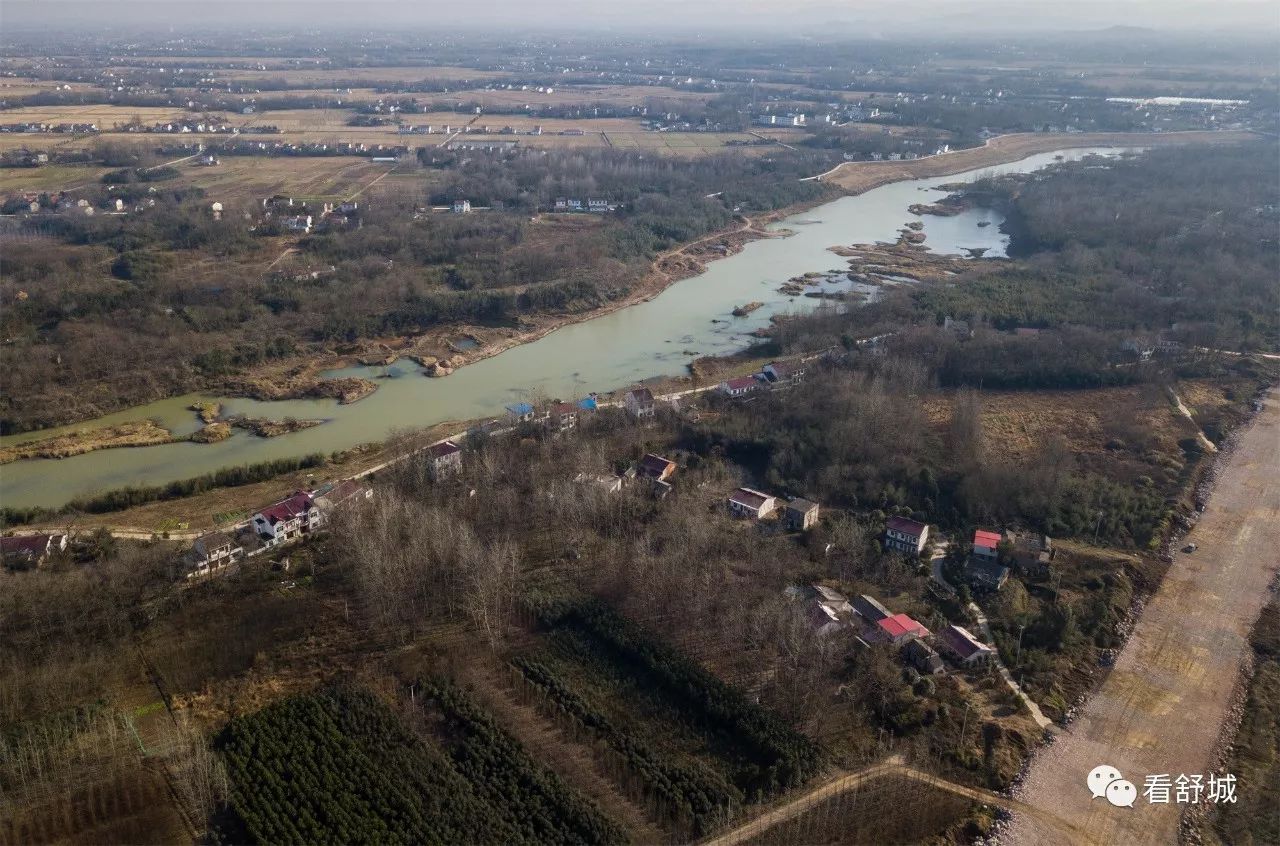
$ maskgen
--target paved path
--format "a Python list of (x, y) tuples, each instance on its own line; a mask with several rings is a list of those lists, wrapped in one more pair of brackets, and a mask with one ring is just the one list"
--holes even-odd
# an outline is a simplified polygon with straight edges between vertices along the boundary
[[(1045, 716), (1035, 702), (1029, 697), (1015, 680), (996, 651), (994, 660), (996, 667), (1008, 686), (1022, 701), (1029, 711), (1032, 718), (1042, 730), (1052, 725), (1052, 721)], [(984, 613), (976, 603), (970, 602), (968, 607), (977, 622), (987, 644), (995, 648), (995, 640), (989, 626), (989, 622)]]
[[(1091, 840), (1109, 844), (1177, 844), (1181, 808), (1175, 804), (1152, 804), (1140, 795), (1134, 809), (1112, 807), (1102, 799), (1092, 799), (1085, 785), (1086, 774), (1099, 763), (1114, 766), (1141, 791), (1146, 776), (1157, 774), (1209, 774), (1248, 647), (1248, 635), (1269, 595), (1267, 586), (1280, 568), (1280, 391), (1272, 391), (1254, 422), (1240, 432), (1220, 462), (1217, 482), (1206, 509), (1187, 539), (1200, 545), (1196, 554), (1177, 553), (1162, 585), (1149, 602), (1107, 679), (1068, 728), (1033, 761), (1021, 798), (1044, 811), (1078, 820)], [(1026, 815), (1016, 817), (1002, 842), (1019, 846), (1047, 846), (1072, 843)]]

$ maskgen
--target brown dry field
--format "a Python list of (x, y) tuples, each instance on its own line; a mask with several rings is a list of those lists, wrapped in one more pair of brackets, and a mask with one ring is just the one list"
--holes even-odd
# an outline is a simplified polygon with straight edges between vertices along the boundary
[[(1025, 458), (1053, 440), (1062, 440), (1076, 455), (1104, 455), (1111, 435), (1107, 433), (1108, 423), (1133, 422), (1155, 436), (1155, 446), (1160, 452), (1178, 453), (1177, 441), (1190, 435), (1195, 430), (1173, 408), (1159, 386), (1135, 386), (1072, 391), (981, 391), (983, 435), (984, 444), (991, 453), (1013, 458)], [(945, 429), (950, 420), (953, 394), (931, 396), (921, 402), (929, 421), (935, 428)]]
[(246, 157), (226, 156), (217, 167), (205, 167), (189, 164), (183, 167), (181, 180), (206, 190), (210, 201), (254, 201), (275, 194), (309, 198), (346, 199), (390, 170), (387, 164), (376, 164), (363, 157)]
[(304, 68), (281, 68), (265, 70), (234, 70), (220, 71), (217, 78), (248, 82), (255, 80), (274, 80), (286, 75), (293, 84), (306, 84), (313, 87), (332, 87), (337, 84), (352, 81), (385, 81), (410, 82), (429, 79), (466, 80), (480, 80), (507, 77), (507, 72), (481, 70), (449, 66), (342, 68), (308, 69)]
[(622, 86), (604, 85), (594, 86), (576, 85), (578, 86), (554, 87), (550, 95), (532, 90), (527, 91), (499, 89), (471, 88), (445, 94), (427, 94), (409, 95), (421, 102), (478, 101), (486, 105), (521, 106), (525, 104), (538, 105), (577, 105), (604, 102), (621, 106), (644, 105), (649, 99), (676, 100), (687, 102), (704, 102), (715, 95), (704, 92), (687, 91), (663, 86)]
[(27, 106), (0, 112), (0, 122), (11, 123), (34, 121), (55, 123), (66, 122), (96, 122), (103, 131), (117, 124), (122, 125), (137, 117), (144, 122), (158, 122), (172, 120), (183, 117), (194, 118), (196, 114), (177, 107), (143, 107), (108, 105), (93, 105)]
[[(1033, 761), (1021, 798), (1043, 811), (1076, 821), (1085, 828), (1086, 842), (1102, 844), (1170, 844), (1179, 842), (1179, 804), (1151, 804), (1140, 795), (1133, 809), (1112, 807), (1101, 799), (1091, 799), (1085, 783), (1085, 775), (1098, 763), (1114, 766), (1141, 791), (1147, 774), (1207, 774), (1213, 766), (1240, 672), (1250, 652), (1248, 635), (1269, 595), (1267, 587), (1280, 568), (1280, 422), (1280, 391), (1272, 391), (1256, 420), (1238, 436), (1235, 449), (1224, 457), (1207, 509), (1187, 537), (1201, 548), (1191, 555), (1178, 552), (1158, 591), (1146, 604), (1135, 629), (1106, 680), (1069, 727)], [(1072, 843), (1026, 816), (1017, 816), (1001, 842), (1042, 846)]]
[(1231, 143), (1255, 137), (1249, 132), (1190, 131), (1165, 133), (1080, 133), (1072, 134), (1040, 133), (1010, 134), (991, 139), (985, 146), (965, 149), (912, 161), (843, 163), (820, 177), (824, 181), (835, 183), (850, 193), (861, 193), (879, 186), (903, 180), (943, 176), (1009, 162), (1035, 154), (1082, 147), (1149, 147), (1170, 144), (1205, 143)]
[[(62, 165), (53, 164), (35, 168), (8, 168), (0, 169), (0, 195), (28, 191), (46, 192), (64, 190), (85, 185), (98, 183), (102, 175), (111, 169), (100, 166)], [(1, 144), (0, 149), (5, 149)]]

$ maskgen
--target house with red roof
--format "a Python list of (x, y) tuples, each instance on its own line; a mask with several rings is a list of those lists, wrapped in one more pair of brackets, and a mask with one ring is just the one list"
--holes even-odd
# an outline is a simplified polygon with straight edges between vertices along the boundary
[(742, 486), (732, 493), (727, 499), (729, 510), (734, 516), (755, 519), (762, 519), (773, 513), (777, 506), (776, 497)]
[(880, 620), (876, 623), (877, 631), (877, 637), (883, 642), (899, 645), (911, 639), (928, 637), (930, 633), (928, 629), (905, 613), (899, 613)]
[(734, 397), (738, 397), (743, 396), (755, 390), (760, 384), (754, 376), (745, 376), (727, 380), (721, 383), (718, 388), (719, 392), (727, 396)]
[(1007, 581), (1010, 571), (1008, 567), (1000, 563), (997, 548), (1003, 537), (998, 533), (985, 530), (977, 530), (974, 534), (972, 550), (965, 567), (965, 578), (976, 588), (999, 591)]
[(886, 522), (884, 545), (886, 550), (897, 552), (911, 556), (917, 556), (921, 554), (927, 541), (929, 528), (926, 524), (907, 518), (899, 516), (892, 516)]
[(997, 558), (997, 548), (1002, 539), (1000, 533), (984, 530), (975, 530), (972, 547), (972, 555), (977, 558), (994, 562)]
[(323, 520), (322, 512), (316, 505), (311, 495), (304, 491), (296, 491), (293, 495), (258, 512), (251, 521), (254, 531), (269, 545), (275, 545), (293, 540), (319, 527)]

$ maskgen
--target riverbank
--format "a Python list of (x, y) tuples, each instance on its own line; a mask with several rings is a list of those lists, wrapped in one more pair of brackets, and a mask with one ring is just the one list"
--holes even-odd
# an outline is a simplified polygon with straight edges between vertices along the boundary
[[(643, 277), (626, 296), (585, 311), (569, 314), (526, 316), (518, 328), (457, 324), (406, 337), (373, 339), (353, 345), (351, 349), (262, 368), (226, 384), (230, 395), (266, 400), (313, 396), (325, 390), (321, 372), (374, 362), (388, 367), (403, 357), (419, 362), (447, 361), (447, 374), (521, 345), (532, 343), (564, 327), (599, 318), (653, 299), (675, 283), (705, 273), (708, 263), (740, 253), (747, 243), (766, 238), (785, 237), (788, 233), (767, 230), (769, 224), (830, 202), (834, 198), (824, 197), (754, 216), (738, 218), (734, 225), (672, 248), (656, 257)], [(912, 161), (844, 163), (814, 179), (831, 184), (847, 196), (855, 196), (881, 186), (905, 180), (954, 175), (979, 168), (1012, 162), (1035, 154), (1092, 147), (1147, 147), (1168, 144), (1239, 142), (1256, 136), (1247, 131), (1139, 133), (1034, 133), (997, 136), (983, 146), (924, 157)], [(289, 390), (275, 394), (270, 388), (279, 383), (282, 374), (288, 374)], [(354, 402), (375, 391), (378, 385), (363, 380), (366, 392), (341, 402)], [(463, 336), (476, 343), (470, 349), (459, 349), (452, 340)]]
[(902, 180), (938, 177), (1013, 162), (1031, 155), (1081, 148), (1128, 147), (1151, 147), (1172, 144), (1237, 143), (1258, 137), (1249, 131), (1189, 131), (1165, 133), (1017, 133), (993, 137), (980, 147), (961, 149), (908, 161), (846, 162), (817, 177), (821, 181), (837, 185), (848, 193), (855, 194)]

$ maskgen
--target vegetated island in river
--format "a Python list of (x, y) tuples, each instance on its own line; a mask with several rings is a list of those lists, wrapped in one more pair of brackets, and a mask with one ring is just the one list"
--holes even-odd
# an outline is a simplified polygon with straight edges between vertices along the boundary
[(80, 430), (0, 448), (0, 464), (34, 458), (66, 458), (101, 449), (158, 445), (182, 440), (150, 419), (97, 428)]
[(232, 426), (246, 430), (260, 437), (270, 438), (292, 433), (323, 424), (324, 420), (302, 420), (290, 417), (280, 420), (275, 420), (264, 418), (251, 418), (241, 415), (227, 419), (226, 423)]

